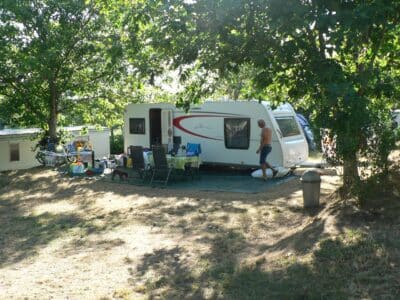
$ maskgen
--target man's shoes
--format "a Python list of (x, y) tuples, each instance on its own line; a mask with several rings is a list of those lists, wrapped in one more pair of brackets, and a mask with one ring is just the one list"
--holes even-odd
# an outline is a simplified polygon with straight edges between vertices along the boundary
[(273, 175), (272, 177), (274, 178), (277, 174), (278, 172), (278, 170), (274, 169), (272, 169)]

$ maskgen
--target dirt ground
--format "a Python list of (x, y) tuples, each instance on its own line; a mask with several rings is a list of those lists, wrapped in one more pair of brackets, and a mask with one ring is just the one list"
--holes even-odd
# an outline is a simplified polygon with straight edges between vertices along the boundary
[[(287, 275), (293, 276), (297, 271), (287, 271), (293, 262), (302, 265), (304, 274), (318, 274), (306, 265), (315, 257), (315, 251), (321, 248), (321, 241), (339, 239), (347, 229), (346, 218), (338, 218), (336, 199), (331, 194), (339, 187), (340, 179), (331, 172), (322, 176), (321, 205), (320, 209), (306, 210), (302, 208), (301, 182), (297, 179), (274, 187), (264, 194), (252, 194), (187, 191), (112, 183), (96, 180), (66, 177), (53, 170), (38, 168), (33, 170), (12, 172), (2, 176), (0, 194), (0, 299), (218, 299), (254, 299), (266, 297), (264, 280), (279, 283), (282, 278), (278, 272), (284, 268)], [(279, 289), (275, 289), (276, 294), (271, 294), (269, 298), (308, 295), (306, 290), (291, 294), (279, 293)], [(278, 273), (279, 281), (271, 280)], [(289, 280), (283, 284), (292, 284)]]

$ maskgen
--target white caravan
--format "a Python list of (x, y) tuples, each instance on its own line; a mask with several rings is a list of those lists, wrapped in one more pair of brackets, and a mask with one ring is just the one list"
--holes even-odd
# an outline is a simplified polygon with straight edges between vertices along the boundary
[(283, 104), (273, 111), (267, 102), (249, 101), (208, 101), (200, 105), (191, 107), (189, 113), (177, 108), (173, 104), (165, 103), (143, 104), (128, 104), (125, 110), (124, 121), (124, 146), (126, 150), (131, 144), (149, 148), (155, 144), (164, 144), (179, 143), (183, 145), (190, 143), (196, 143), (201, 144), (201, 158), (203, 164), (217, 164), (247, 167), (259, 167), (259, 157), (256, 153), (260, 140), (261, 131), (257, 124), (258, 119), (263, 119), (268, 127), (272, 128), (272, 151), (267, 159), (272, 165), (287, 168), (292, 168), (308, 159), (308, 148), (306, 139), (296, 118), (295, 112), (290, 104)]

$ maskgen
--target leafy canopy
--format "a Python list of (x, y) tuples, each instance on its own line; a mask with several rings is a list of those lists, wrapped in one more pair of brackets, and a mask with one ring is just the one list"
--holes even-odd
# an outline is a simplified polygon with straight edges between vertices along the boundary
[[(198, 74), (198, 70), (216, 75), (221, 79), (243, 72), (243, 67), (253, 70), (247, 73), (251, 88), (239, 89), (251, 95), (280, 95), (283, 102), (286, 95), (293, 104), (302, 106), (309, 110), (318, 126), (332, 129), (332, 134), (337, 137), (337, 155), (344, 163), (345, 180), (351, 185), (358, 176), (356, 152), (368, 149), (368, 141), (389, 118), (389, 110), (398, 100), (400, 51), (399, 36), (400, 2), (392, 0), (325, 1), (315, 0), (302, 1), (298, 0), (258, 0), (252, 1), (236, 0), (198, 1), (152, 1), (145, 2), (140, 8), (147, 25), (144, 31), (151, 46), (165, 54), (164, 63), (172, 69), (190, 69)], [(187, 73), (181, 71), (181, 79), (185, 81)], [(198, 86), (206, 85), (210, 82), (205, 79)], [(196, 101), (197, 97), (189, 97), (187, 101)], [(189, 85), (189, 96), (193, 94)]]
[[(123, 51), (122, 41), (130, 38), (124, 37), (121, 28), (124, 16), (110, 6), (109, 1), (49, 0), (23, 1), (5, 0), (0, 2), (0, 89), (1, 117), (11, 125), (26, 126), (37, 126), (48, 128), (60, 122), (64, 124), (74, 119), (79, 119), (78, 114), (86, 106), (86, 114), (95, 114), (99, 123), (107, 124), (103, 112), (115, 111), (117, 105), (111, 100), (110, 93), (117, 88), (114, 84), (121, 76), (123, 69), (121, 62)], [(101, 109), (90, 111), (93, 106)], [(91, 101), (100, 97), (101, 101)]]

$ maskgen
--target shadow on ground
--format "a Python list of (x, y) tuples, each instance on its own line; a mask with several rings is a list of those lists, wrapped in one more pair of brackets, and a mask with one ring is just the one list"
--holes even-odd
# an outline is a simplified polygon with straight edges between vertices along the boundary
[[(351, 207), (327, 205), (318, 210), (304, 211), (296, 200), (301, 189), (299, 182), (291, 181), (286, 183), (284, 196), (279, 186), (263, 194), (217, 193), (155, 188), (141, 186), (110, 183), (96, 180), (75, 179), (53, 176), (42, 176), (44, 171), (39, 169), (28, 173), (18, 173), (10, 176), (0, 191), (0, 268), (35, 256), (41, 248), (65, 234), (74, 233), (71, 244), (65, 248), (66, 254), (85, 248), (111, 248), (126, 243), (121, 239), (93, 241), (83, 239), (88, 235), (102, 233), (133, 222), (151, 228), (152, 233), (166, 235), (180, 242), (167, 247), (158, 247), (139, 258), (139, 263), (126, 259), (125, 264), (130, 277), (128, 283), (133, 293), (143, 294), (149, 298), (186, 299), (289, 299), (397, 298), (400, 294), (399, 267), (400, 229), (396, 215), (391, 211), (391, 219), (385, 219), (385, 211), (375, 212), (355, 210)], [(33, 213), (34, 206), (57, 203), (61, 201), (72, 203), (77, 207), (68, 213)], [(112, 211), (105, 211), (102, 203), (96, 205), (96, 201), (111, 202), (124, 205)], [(334, 219), (335, 231), (327, 230)]]
[[(78, 184), (74, 185), (68, 185), (60, 187), (60, 176), (37, 176), (46, 171), (38, 167), (28, 174), (22, 171), (0, 174), (0, 267), (8, 266), (33, 257), (48, 244), (60, 237), (70, 234), (78, 238), (73, 242), (77, 245), (84, 244), (87, 236), (111, 230), (123, 223), (125, 219), (116, 212), (106, 212), (99, 211), (95, 214), (84, 214), (85, 210), (93, 212), (90, 204), (92, 200), (77, 201), (76, 211), (55, 213), (51, 212), (33, 213), (34, 209), (42, 204), (53, 205), (64, 200), (68, 200), (77, 195), (84, 194), (88, 190)], [(104, 246), (100, 243), (97, 247), (111, 247), (104, 242)]]
[[(248, 193), (257, 193), (264, 192), (276, 186), (292, 180), (298, 180), (298, 176), (290, 174), (283, 177), (270, 179), (265, 182), (259, 178), (253, 178), (251, 175), (252, 170), (236, 170), (223, 168), (209, 167), (196, 172), (192, 175), (181, 172), (174, 173), (166, 186), (163, 182), (156, 182), (152, 184), (153, 187), (173, 189), (175, 190), (198, 191), (216, 191), (225, 192)], [(124, 183), (139, 186), (150, 186), (151, 173), (144, 179), (139, 178), (137, 173), (126, 168), (119, 169), (129, 175), (129, 180), (118, 176), (113, 177), (111, 173), (106, 175), (101, 179), (107, 182), (122, 184)]]
[[(211, 237), (202, 239), (202, 243), (206, 244), (210, 250), (195, 261), (191, 260), (191, 253), (181, 247), (162, 249), (146, 254), (137, 268), (128, 267), (131, 275), (130, 282), (134, 291), (145, 294), (151, 299), (155, 298), (176, 299), (180, 298), (189, 299), (345, 299), (349, 298), (396, 299), (400, 296), (400, 274), (397, 264), (400, 258), (397, 249), (399, 242), (392, 244), (386, 239), (380, 239), (382, 232), (368, 233), (358, 230), (347, 230), (337, 236), (308, 242), (310, 246), (317, 245), (308, 255), (302, 256), (295, 252), (269, 262), (267, 256), (262, 256), (251, 263), (242, 263), (243, 251), (252, 246), (241, 233), (229, 230), (220, 232)], [(304, 236), (311, 230), (319, 231), (321, 223), (318, 222), (306, 229)]]

